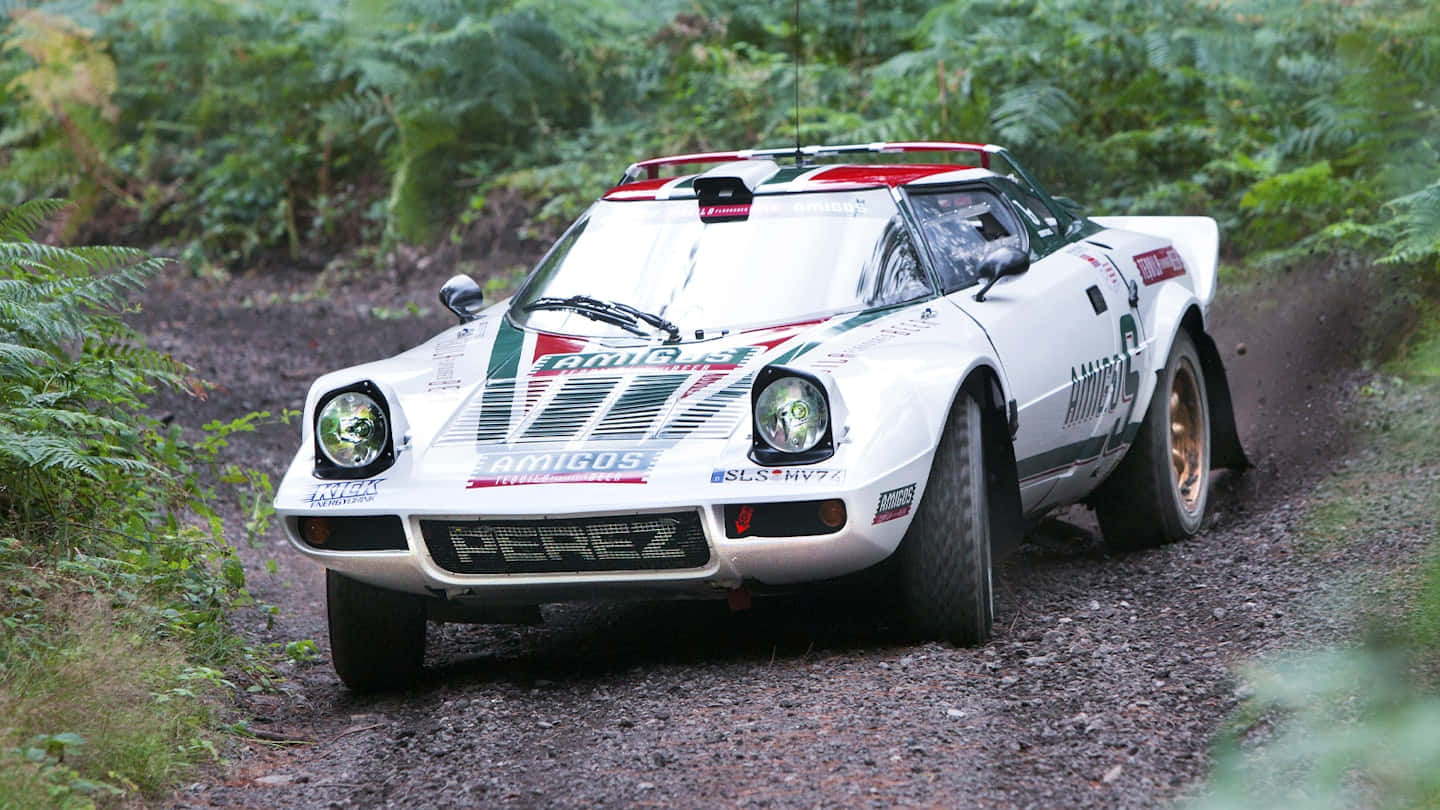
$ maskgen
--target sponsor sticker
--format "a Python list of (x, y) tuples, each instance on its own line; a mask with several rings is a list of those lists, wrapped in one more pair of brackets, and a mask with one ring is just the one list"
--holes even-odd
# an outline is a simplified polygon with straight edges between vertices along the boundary
[(427, 384), (427, 390), (431, 392), (460, 390), (462, 382), (456, 374), (456, 365), (459, 358), (463, 357), (471, 340), (484, 335), (489, 322), (480, 321), (460, 328), (451, 338), (437, 342), (432, 353), (432, 359), (435, 363), (435, 375)]
[(374, 501), (378, 495), (379, 485), (386, 479), (372, 479), (368, 480), (330, 482), (316, 485), (309, 496), (304, 499), (311, 508), (324, 508), (362, 504)]
[(913, 483), (902, 487), (882, 492), (878, 500), (876, 513), (871, 525), (878, 524), (903, 517), (911, 512), (915, 494), (916, 484)]
[(788, 213), (799, 215), (834, 215), (856, 217), (865, 215), (867, 211), (867, 204), (865, 198), (857, 197), (849, 201), (836, 199), (828, 196), (822, 197), (818, 195), (810, 198), (798, 198), (789, 204)]
[(589, 525), (567, 524), (493, 527), (485, 525), (468, 526), (450, 524), (449, 537), (459, 562), (469, 566), (487, 557), (497, 557), (510, 564), (564, 561), (568, 559), (587, 562), (610, 560), (654, 560), (683, 558), (686, 552), (675, 544), (678, 525), (674, 520), (648, 520), (631, 523), (621, 521)]
[(1120, 335), (1123, 348), (1122, 353), (1072, 367), (1068, 407), (1063, 425), (1067, 428), (1080, 422), (1093, 420), (1110, 413), (1123, 403), (1130, 403), (1133, 411), (1134, 398), (1138, 390), (1138, 372), (1133, 369), (1132, 359), (1140, 354), (1138, 331), (1133, 316), (1127, 313), (1120, 318)]
[(707, 206), (703, 205), (699, 207), (699, 216), (703, 222), (720, 222), (745, 219), (749, 217), (751, 210), (751, 204), (713, 205)]
[(932, 313), (929, 317), (921, 315), (901, 320), (883, 327), (874, 334), (846, 348), (829, 353), (813, 362), (816, 369), (829, 370), (845, 365), (866, 351), (894, 340), (909, 337), (920, 333), (937, 325)]
[(819, 482), (832, 483), (844, 482), (845, 470), (814, 468), (740, 469), (716, 469), (712, 471), (710, 482), (714, 484), (737, 483), (813, 483)]
[(1069, 427), (1080, 422), (1091, 421), (1112, 411), (1127, 399), (1124, 394), (1124, 383), (1129, 370), (1130, 352), (1081, 364), (1078, 368), (1072, 365), (1069, 399), (1064, 426)]
[(1168, 246), (1164, 248), (1137, 255), (1134, 259), (1144, 284), (1148, 286), (1163, 281), (1167, 279), (1185, 275), (1186, 271), (1184, 263), (1177, 251), (1172, 247)]
[(467, 483), (466, 489), (538, 484), (573, 483), (645, 483), (660, 454), (659, 450), (629, 450), (625, 451), (563, 451), (541, 452), (509, 451), (481, 454)]
[(744, 364), (758, 351), (755, 347), (745, 346), (711, 351), (687, 351), (679, 347), (664, 347), (626, 351), (549, 354), (539, 359), (532, 368), (532, 376), (557, 375), (593, 371), (639, 368), (650, 370), (679, 371), (719, 371), (732, 370)]
[(1085, 252), (1077, 252), (1078, 257), (1086, 262), (1094, 268), (1112, 291), (1120, 292), (1122, 283), (1118, 271), (1108, 262), (1103, 262), (1096, 257)]

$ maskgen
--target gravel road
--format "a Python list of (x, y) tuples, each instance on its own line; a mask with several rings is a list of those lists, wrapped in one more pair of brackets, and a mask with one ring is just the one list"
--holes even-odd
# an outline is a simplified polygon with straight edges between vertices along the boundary
[[(1385, 569), (1414, 554), (1406, 542), (1377, 549), (1362, 543), (1320, 559), (1295, 545), (1310, 488), (1344, 456), (1356, 353), (1384, 331), (1367, 320), (1348, 279), (1315, 269), (1221, 296), (1212, 326), (1230, 371), (1243, 439), (1258, 469), (1215, 481), (1210, 524), (1190, 541), (1143, 553), (1110, 557), (1096, 540), (1089, 514), (1078, 508), (1046, 523), (998, 570), (995, 641), (980, 649), (900, 644), (862, 596), (835, 592), (759, 601), (751, 611), (731, 614), (722, 603), (550, 606), (538, 627), (431, 627), (428, 680), (405, 694), (362, 698), (341, 687), (326, 661), (288, 665), (282, 692), (236, 698), (261, 733), (304, 743), (237, 742), (225, 763), (169, 798), (175, 807), (474, 807), (715, 806), (1152, 807), (1185, 795), (1204, 773), (1208, 738), (1237, 700), (1231, 667), (1259, 655), (1334, 639), (1349, 631), (1342, 582), (1357, 572)], [(162, 400), (187, 427), (257, 409), (297, 408), (316, 373), (409, 348), (450, 321), (433, 297), (446, 271), (409, 268), (366, 286), (336, 284), (325, 300), (306, 294), (315, 276), (281, 271), (216, 285), (179, 277), (154, 284), (137, 323), (154, 347), (172, 352), (221, 386), (206, 402)], [(282, 610), (273, 628), (247, 614), (248, 631), (267, 643), (311, 638), (325, 651), (323, 573), (290, 552), (273, 529), (260, 547), (241, 550), (253, 565), (251, 591)], [(236, 443), (235, 456), (278, 477), (298, 441), (298, 426), (274, 426)], [(429, 314), (386, 320), (392, 314), (410, 300)], [(277, 561), (278, 574), (259, 573), (265, 559)]]

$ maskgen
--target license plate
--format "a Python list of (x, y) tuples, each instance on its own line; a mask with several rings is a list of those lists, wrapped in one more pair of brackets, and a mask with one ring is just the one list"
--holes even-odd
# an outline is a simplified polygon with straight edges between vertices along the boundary
[(710, 550), (696, 512), (547, 520), (421, 520), (421, 531), (432, 557), (439, 566), (456, 574), (485, 574), (553, 573), (700, 568), (710, 561)]

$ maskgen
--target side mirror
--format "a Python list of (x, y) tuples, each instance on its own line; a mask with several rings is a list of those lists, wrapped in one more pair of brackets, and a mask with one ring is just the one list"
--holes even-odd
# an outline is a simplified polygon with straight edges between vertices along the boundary
[(444, 306), (451, 311), (464, 323), (477, 319), (483, 303), (483, 290), (472, 278), (464, 274), (457, 274), (448, 279), (439, 291), (439, 299)]
[(983, 258), (977, 270), (977, 277), (985, 282), (981, 289), (973, 296), (974, 300), (978, 302), (984, 301), (987, 293), (1001, 278), (1022, 274), (1030, 268), (1030, 259), (1028, 254), (1013, 247), (1003, 246), (992, 250)]

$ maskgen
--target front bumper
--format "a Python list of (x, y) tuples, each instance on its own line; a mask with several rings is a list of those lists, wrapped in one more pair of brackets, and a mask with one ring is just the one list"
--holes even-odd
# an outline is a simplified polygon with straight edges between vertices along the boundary
[[(799, 467), (784, 471), (775, 479), (769, 470), (710, 470), (704, 481), (680, 486), (585, 483), (538, 484), (495, 489), (467, 502), (466, 497), (443, 497), (408, 486), (352, 484), (353, 496), (316, 500), (309, 481), (294, 474), (305, 469), (293, 467), (276, 502), (291, 544), (304, 555), (333, 570), (379, 587), (482, 604), (504, 605), (619, 598), (717, 598), (747, 582), (783, 586), (834, 578), (868, 568), (896, 550), (921, 499), (932, 456), (926, 453), (861, 481), (852, 469), (839, 479)], [(676, 569), (460, 574), (438, 563), (422, 533), (422, 521), (560, 521), (682, 513), (696, 514), (710, 553), (703, 565)], [(844, 527), (830, 534), (793, 537), (726, 537), (724, 508), (728, 504), (767, 504), (837, 498), (845, 502), (847, 517)], [(339, 551), (316, 548), (300, 537), (300, 518), (396, 514), (404, 527), (405, 549), (386, 551)]]

